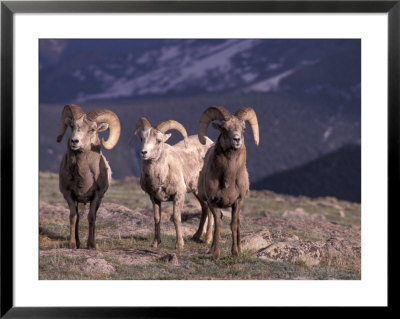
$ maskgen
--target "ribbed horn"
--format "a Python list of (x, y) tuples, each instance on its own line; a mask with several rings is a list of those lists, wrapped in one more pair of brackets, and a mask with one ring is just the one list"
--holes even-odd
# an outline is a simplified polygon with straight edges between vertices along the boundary
[(208, 109), (204, 111), (200, 119), (198, 127), (198, 135), (199, 141), (203, 144), (207, 143), (204, 136), (209, 125), (213, 120), (217, 120), (221, 121), (230, 119), (232, 115), (229, 112), (229, 111), (224, 108), (220, 106), (213, 106), (208, 108)]
[(131, 138), (129, 142), (129, 144), (131, 144), (135, 136), (140, 128), (147, 129), (151, 127), (151, 125), (147, 118), (145, 117), (141, 117), (137, 122), (133, 131)]
[(257, 147), (259, 144), (259, 127), (257, 117), (255, 112), (253, 108), (249, 107), (241, 107), (235, 114), (236, 117), (244, 121), (247, 121), (252, 131), (255, 144)]
[(178, 122), (174, 120), (169, 120), (167, 121), (161, 122), (161, 123), (157, 125), (156, 129), (163, 133), (167, 132), (169, 130), (176, 130), (183, 136), (184, 140), (185, 147), (189, 146), (188, 145), (188, 137), (187, 132), (183, 125)]
[(102, 139), (102, 143), (104, 148), (109, 150), (113, 148), (117, 143), (119, 139), (121, 130), (121, 126), (118, 117), (115, 113), (110, 110), (106, 109), (100, 109), (90, 112), (87, 116), (88, 120), (96, 122), (97, 124), (106, 123), (108, 124), (109, 136), (107, 140)]
[(61, 142), (67, 128), (67, 124), (65, 122), (66, 118), (77, 119), (78, 119), (84, 115), (86, 115), (85, 114), (81, 108), (77, 105), (71, 104), (69, 104), (64, 106), (61, 117), (59, 125), (57, 140), (58, 143)]

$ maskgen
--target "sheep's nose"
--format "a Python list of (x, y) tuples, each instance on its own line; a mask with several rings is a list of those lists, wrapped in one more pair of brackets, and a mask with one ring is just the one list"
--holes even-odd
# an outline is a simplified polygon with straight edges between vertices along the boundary
[(73, 139), (70, 141), (74, 144), (76, 144), (80, 141), (77, 139)]
[(240, 137), (234, 137), (233, 140), (237, 143), (241, 142), (240, 141)]
[(142, 155), (146, 155), (147, 153), (147, 151), (146, 150), (142, 150), (141, 153)]

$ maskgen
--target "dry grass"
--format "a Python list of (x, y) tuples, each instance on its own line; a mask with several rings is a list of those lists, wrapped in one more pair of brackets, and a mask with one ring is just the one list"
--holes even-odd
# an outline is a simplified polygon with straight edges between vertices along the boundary
[[(40, 224), (39, 241), (40, 247), (39, 278), (64, 280), (68, 279), (115, 280), (138, 279), (166, 280), (177, 279), (189, 280), (198, 279), (204, 280), (221, 279), (314, 279), (318, 280), (335, 279), (361, 279), (361, 254), (346, 255), (339, 249), (337, 254), (322, 256), (318, 265), (309, 265), (300, 257), (289, 262), (259, 258), (253, 250), (244, 250), (238, 258), (231, 257), (230, 213), (225, 212), (222, 222), (221, 251), (221, 259), (215, 263), (208, 253), (209, 245), (192, 241), (191, 236), (195, 231), (199, 221), (199, 206), (190, 194), (186, 198), (182, 221), (184, 232), (185, 246), (182, 251), (175, 251), (175, 234), (173, 224), (169, 219), (171, 212), (171, 204), (164, 204), (163, 208), (165, 212), (162, 219), (162, 243), (158, 249), (149, 248), (153, 237), (153, 220), (150, 202), (138, 185), (117, 181), (113, 182), (103, 201), (96, 225), (97, 251), (90, 251), (85, 249), (73, 250), (68, 249), (69, 226), (67, 205), (58, 190), (58, 175), (40, 172)], [(251, 236), (260, 230), (268, 229), (272, 241), (283, 243), (292, 240), (307, 242), (326, 243), (332, 236), (359, 249), (361, 212), (360, 205), (329, 198), (314, 199), (281, 195), (265, 191), (256, 192), (251, 191), (245, 202), (241, 220), (241, 229), (242, 237)], [(86, 241), (88, 228), (85, 212), (82, 217), (79, 231), (82, 245), (86, 247)], [(297, 218), (295, 213), (289, 218), (283, 216), (286, 211), (292, 212), (300, 207), (307, 213)], [(177, 262), (169, 262), (163, 256), (176, 254)], [(315, 220), (314, 216), (323, 216), (323, 220)]]

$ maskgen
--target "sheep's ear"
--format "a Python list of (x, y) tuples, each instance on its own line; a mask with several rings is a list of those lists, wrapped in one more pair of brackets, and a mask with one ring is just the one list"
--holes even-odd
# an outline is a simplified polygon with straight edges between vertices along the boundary
[(220, 131), (222, 131), (222, 125), (219, 124), (215, 122), (212, 122), (212, 126), (216, 129)]
[(109, 124), (107, 123), (102, 123), (98, 125), (97, 130), (98, 132), (102, 132), (108, 129), (109, 128)]
[(165, 142), (170, 138), (171, 134), (164, 134), (163, 142), (164, 141)]

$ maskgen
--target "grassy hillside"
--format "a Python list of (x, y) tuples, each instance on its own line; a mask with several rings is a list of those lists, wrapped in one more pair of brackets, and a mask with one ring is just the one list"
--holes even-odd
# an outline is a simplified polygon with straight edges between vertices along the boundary
[[(153, 235), (153, 218), (150, 201), (134, 179), (114, 180), (98, 211), (96, 226), (97, 251), (84, 249), (68, 250), (69, 221), (67, 205), (58, 190), (58, 176), (52, 173), (40, 172), (39, 240), (40, 244), (39, 279), (73, 279), (157, 279), (289, 279), (361, 279), (361, 209), (360, 204), (337, 200), (331, 197), (312, 198), (283, 195), (265, 191), (251, 191), (245, 202), (241, 215), (242, 253), (237, 259), (231, 256), (230, 212), (224, 211), (222, 223), (221, 260), (215, 263), (208, 254), (209, 244), (195, 242), (190, 239), (197, 228), (200, 215), (200, 206), (192, 195), (187, 195), (182, 215), (182, 222), (185, 244), (183, 251), (175, 251), (175, 230), (170, 218), (172, 211), (172, 203), (163, 203), (162, 227), (162, 244), (156, 249), (150, 247)], [(80, 235), (84, 248), (86, 244), (88, 229), (87, 211), (81, 216)]]

